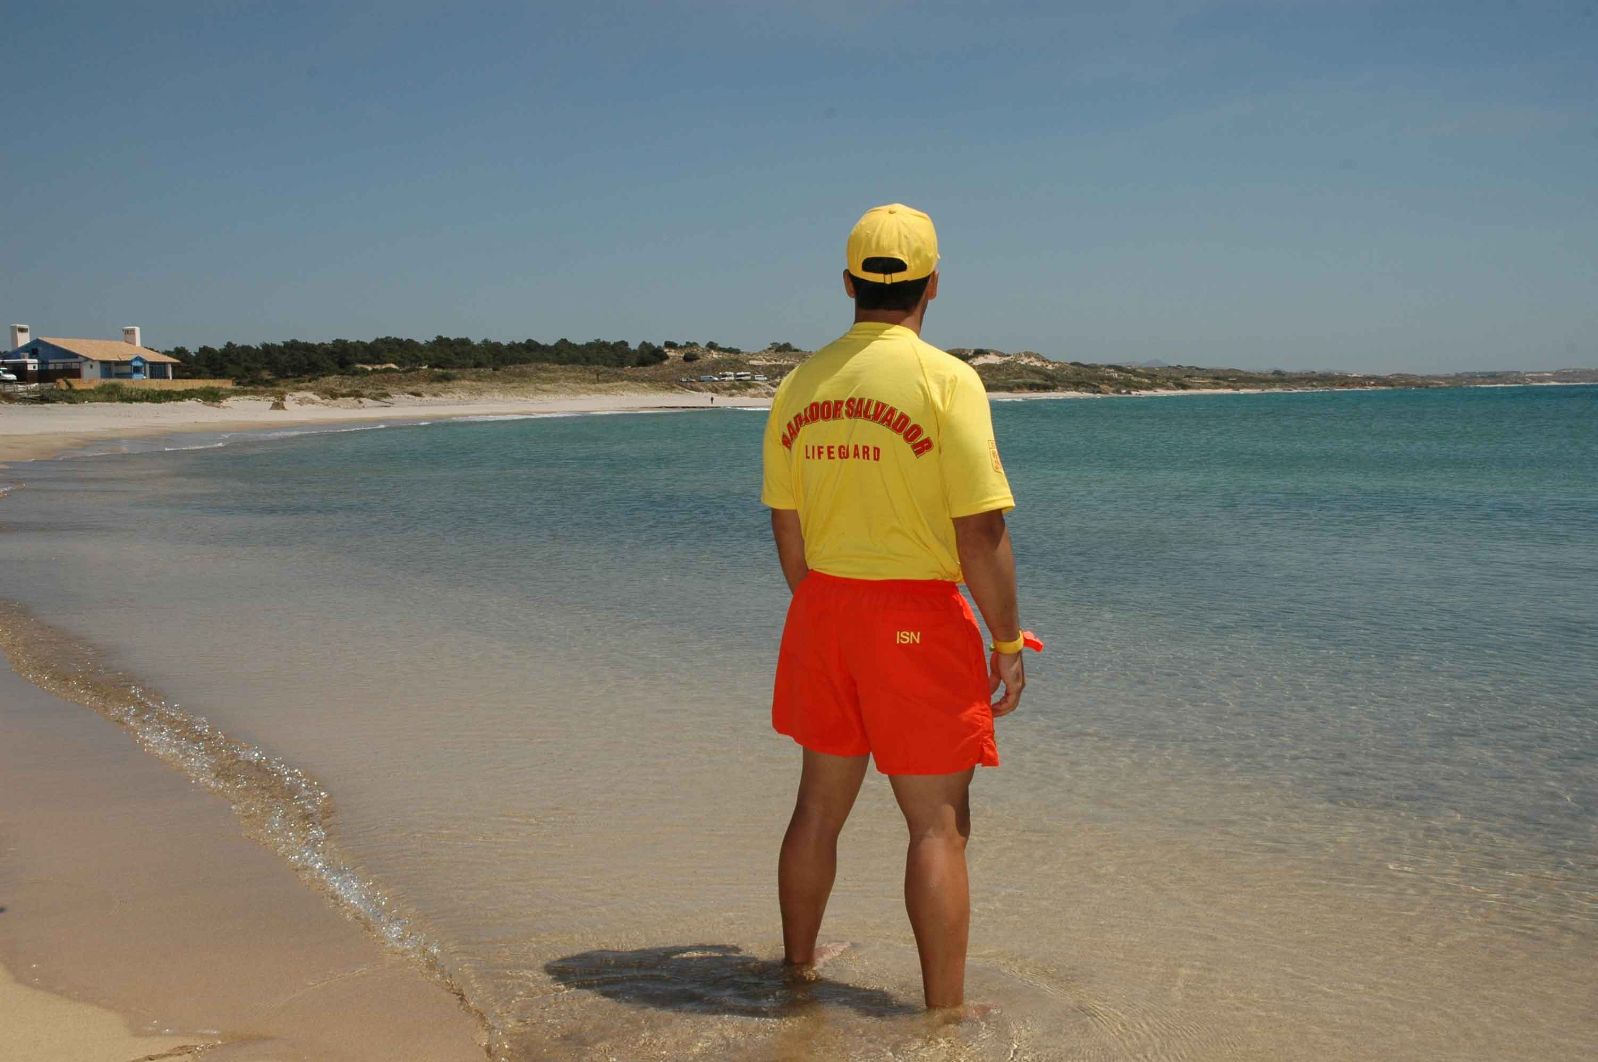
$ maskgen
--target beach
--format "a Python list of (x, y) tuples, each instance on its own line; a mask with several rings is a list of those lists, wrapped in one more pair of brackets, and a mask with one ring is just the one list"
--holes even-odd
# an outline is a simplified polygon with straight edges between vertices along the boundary
[(929, 1033), (915, 1017), (916, 967), (898, 903), (899, 825), (880, 776), (871, 776), (846, 836), (827, 936), (855, 944), (811, 999), (789, 1000), (773, 990), (769, 851), (785, 814), (791, 746), (766, 732), (763, 701), (782, 600), (749, 470), (762, 418), (643, 395), (453, 406), (231, 412), (207, 421), (153, 406), (0, 411), (0, 433), (63, 459), (10, 466), (0, 512), (9, 564), (0, 574), (14, 671), (0, 672), (1, 808), (0, 959), (13, 978), (0, 1004), (33, 1013), (31, 1037), (99, 1022), (128, 1059), (212, 1043), (204, 1058), (1195, 1058), (1571, 1058), (1592, 1047), (1592, 770), (1587, 668), (1560, 632), (1589, 614), (1570, 577), (1585, 569), (1587, 394), (1303, 394), (1163, 403), (998, 402), (994, 416), (1023, 505), (1014, 515), (1029, 619), (1052, 643), (1030, 666), (1029, 704), (1000, 730), (1001, 769), (978, 778), (971, 991), (1002, 1014), (970, 1028)]
[[(4, 821), (8, 866), (29, 868), (25, 879), (3, 882), (4, 930), (33, 913), (24, 899), (31, 891), (84, 897), (76, 904), (51, 903), (48, 919), (33, 919), (26, 935), (0, 933), (0, 1057), (46, 1062), (182, 1057), (204, 1048), (206, 1058), (287, 1059), (484, 1058), (482, 1022), (436, 980), (398, 956), (298, 881), (281, 861), (245, 837), (226, 809), (130, 743), (111, 723), (36, 689), (0, 658), (0, 706), (8, 739), (26, 723), (35, 729), (0, 747), (0, 803), (30, 812)], [(158, 440), (180, 448), (192, 434), (305, 430), (460, 418), (618, 412), (709, 406), (707, 395), (646, 392), (521, 398), (336, 403), (307, 400), (278, 411), (265, 399), (240, 398), (217, 407), (196, 402), (0, 408), (0, 465)], [(97, 812), (128, 791), (159, 808), (157, 823), (140, 816), (137, 847), (112, 843), (123, 832)], [(102, 854), (91, 866), (17, 858), (30, 843), (58, 856), (70, 836), (71, 845)], [(120, 918), (91, 918), (94, 898), (119, 895)], [(172, 906), (177, 897), (221, 910), (196, 925), (192, 906)], [(720, 396), (720, 404), (762, 407), (770, 400)], [(62, 835), (59, 815), (77, 823), (76, 833)]]
[[(483, 1058), (482, 1021), (409, 959), (401, 958), (302, 884), (280, 860), (245, 837), (225, 807), (137, 748), (112, 723), (37, 689), (0, 657), (0, 730), (0, 803), (28, 813), (3, 819), (6, 864), (18, 877), (0, 877), (0, 929), (13, 930), (20, 917), (30, 923), (25, 931), (0, 932), (0, 1057), (46, 1062), (185, 1057), (203, 1050), (207, 1059), (291, 1059)], [(0, 408), (0, 466), (156, 438), (180, 447), (191, 432), (251, 432), (484, 416), (517, 416), (695, 407), (709, 399), (642, 393), (457, 401), (398, 400), (380, 404), (306, 402), (275, 412), (267, 399), (236, 398), (219, 407), (197, 402)], [(136, 823), (109, 821), (102, 809), (121, 804), (126, 793), (137, 794), (142, 809)], [(63, 857), (67, 847), (99, 853), (91, 863)], [(106, 896), (118, 897), (116, 916), (96, 909)], [(40, 918), (28, 899), (52, 896)], [(124, 844), (131, 824), (140, 844)], [(196, 902), (209, 917), (195, 921)]]

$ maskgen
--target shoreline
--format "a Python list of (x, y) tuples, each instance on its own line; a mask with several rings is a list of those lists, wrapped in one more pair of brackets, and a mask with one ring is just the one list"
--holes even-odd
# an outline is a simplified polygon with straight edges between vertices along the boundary
[[(41, 666), (43, 647), (88, 649), (6, 600), (0, 602), (0, 807), (29, 808), (28, 818), (0, 816), (0, 1057), (69, 1062), (83, 1059), (315, 1057), (333, 1062), (375, 1062), (422, 1053), (441, 1062), (488, 1058), (495, 1032), (449, 982), (428, 942), (402, 922), (385, 922), (386, 896), (354, 904), (305, 868), (325, 862), (325, 845), (307, 861), (256, 822), (250, 802), (159, 754), (164, 740), (192, 745), (183, 714), (158, 721), (154, 743), (124, 706), (123, 675), (99, 674), (81, 658), (65, 676)], [(0, 468), (16, 474), (16, 464), (86, 453), (129, 440), (432, 423), (442, 420), (769, 407), (770, 398), (631, 392), (343, 405), (316, 403), (273, 412), (265, 399), (241, 398), (219, 408), (199, 402), (0, 408)], [(101, 806), (154, 803), (161, 809), (154, 829), (146, 817), (117, 829), (98, 815)], [(84, 742), (102, 762), (80, 769)], [(0, 505), (22, 477), (0, 485)], [(53, 903), (35, 890), (77, 898)], [(220, 800), (194, 797), (196, 788), (209, 788)], [(88, 867), (75, 853), (100, 852)]]
[[(330, 1062), (376, 1062), (420, 1051), (440, 1061), (490, 1058), (495, 1031), (450, 982), (429, 942), (396, 916), (381, 892), (351, 899), (307, 868), (343, 865), (326, 839), (307, 857), (255, 820), (297, 802), (277, 792), (263, 806), (187, 769), (160, 751), (174, 737), (192, 753), (193, 737), (227, 739), (181, 713), (155, 720), (154, 741), (125, 706), (129, 676), (102, 673), (84, 656), (64, 674), (41, 664), (48, 644), (72, 659), (94, 650), (0, 598), (0, 724), (8, 738), (0, 749), (0, 806), (35, 808), (58, 829), (0, 815), (0, 839), (19, 883), (0, 873), (0, 1056), (71, 1062), (85, 1057), (244, 1058), (312, 1057)], [(0, 500), (26, 480), (16, 465), (59, 457), (112, 455), (142, 449), (117, 444), (191, 436), (332, 431), (477, 419), (770, 407), (767, 398), (686, 393), (614, 392), (530, 397), (340, 403), (313, 401), (275, 411), (266, 399), (238, 398), (223, 406), (183, 403), (0, 407), (0, 468), (12, 474), (0, 487)], [(157, 800), (176, 823), (151, 848), (144, 821), (117, 836), (101, 833), (70, 846), (71, 851), (116, 849), (126, 858), (61, 878), (40, 862), (76, 862), (59, 844), (59, 817), (71, 808), (84, 823), (95, 821), (96, 803), (126, 800)], [(134, 902), (115, 902), (114, 918), (74, 903), (33, 925), (14, 916), (27, 911), (27, 887), (39, 882), (85, 898), (112, 895), (133, 880), (140, 882)], [(192, 909), (226, 909), (229, 916), (202, 930), (189, 919), (190, 909), (149, 902), (153, 877), (177, 892), (187, 889)], [(112, 773), (81, 777), (70, 748), (88, 728), (100, 754), (116, 760)], [(18, 739), (12, 705), (53, 715), (35, 742)], [(235, 750), (216, 750), (219, 777), (236, 773)], [(44, 860), (16, 859), (18, 837), (37, 844)], [(206, 937), (199, 955), (185, 956), (172, 938)], [(211, 867), (247, 864), (247, 875), (221, 875)], [(322, 835), (319, 814), (297, 834)], [(195, 799), (196, 788), (210, 788), (221, 800)], [(61, 792), (40, 800), (46, 786)]]
[(59, 632), (9, 607), (0, 618), (0, 659), (0, 805), (28, 812), (0, 817), (6, 856), (0, 876), (0, 1057), (72, 1062), (85, 1058), (314, 1058), (340, 1062), (367, 1062), (411, 1055), (464, 1062), (488, 1058), (486, 1023), (415, 956), (393, 947), (305, 880), (277, 851), (255, 839), (230, 801), (195, 797), (196, 780), (159, 757), (117, 722), (76, 695), (99, 684), (79, 665), (70, 701), (35, 669), (35, 645), (56, 646)]

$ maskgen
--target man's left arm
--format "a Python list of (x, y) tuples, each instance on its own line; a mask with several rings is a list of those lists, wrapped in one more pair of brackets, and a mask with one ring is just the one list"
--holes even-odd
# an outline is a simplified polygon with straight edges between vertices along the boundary
[(779, 561), (791, 592), (796, 592), (799, 585), (808, 572), (805, 556), (803, 533), (798, 511), (793, 509), (771, 508), (771, 526)]
[(765, 427), (762, 448), (763, 478), (761, 500), (770, 510), (771, 526), (780, 564), (791, 591), (795, 591), (807, 572), (802, 526), (799, 518), (790, 449), (783, 445), (782, 433), (783, 396), (792, 376), (779, 383)]

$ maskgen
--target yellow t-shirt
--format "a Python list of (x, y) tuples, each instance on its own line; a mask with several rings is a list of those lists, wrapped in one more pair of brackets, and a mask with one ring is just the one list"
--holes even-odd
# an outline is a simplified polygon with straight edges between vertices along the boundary
[(858, 323), (844, 336), (812, 355), (782, 381), (775, 395), (764, 438), (762, 503), (772, 508), (798, 510), (809, 568), (845, 578), (961, 580), (952, 518), (1015, 506), (996, 446), (986, 392), (976, 372), (968, 365), (921, 340), (913, 330), (897, 325)]

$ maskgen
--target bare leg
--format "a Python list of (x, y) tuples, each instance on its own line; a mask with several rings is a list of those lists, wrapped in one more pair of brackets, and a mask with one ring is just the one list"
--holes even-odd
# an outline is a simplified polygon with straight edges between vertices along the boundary
[(920, 955), (926, 1006), (930, 1009), (956, 1008), (963, 1005), (965, 965), (969, 926), (969, 896), (965, 849), (970, 830), (968, 795), (973, 769), (954, 774), (930, 776), (898, 775), (889, 778), (909, 829), (905, 884), (906, 904)]
[(791, 966), (808, 969), (818, 961), (816, 941), (835, 876), (837, 839), (857, 797), (867, 766), (868, 756), (844, 757), (805, 750), (795, 809), (783, 841), (779, 863), (779, 894), (784, 936), (785, 962)]

